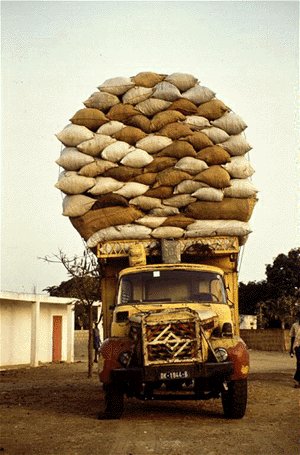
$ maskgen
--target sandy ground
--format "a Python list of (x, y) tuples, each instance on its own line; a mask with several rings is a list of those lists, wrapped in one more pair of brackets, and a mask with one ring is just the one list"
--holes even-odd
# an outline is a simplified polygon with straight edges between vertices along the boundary
[(290, 359), (287, 353), (250, 351), (251, 361), (251, 372), (249, 380), (249, 395), (246, 415), (242, 420), (232, 421), (224, 419), (220, 400), (212, 400), (205, 402), (143, 402), (133, 399), (127, 400), (125, 412), (121, 420), (114, 421), (97, 419), (98, 415), (103, 412), (103, 396), (95, 370), (92, 380), (87, 378), (87, 363), (43, 365), (37, 368), (12, 369), (1, 372), (1, 433), (0, 452), (6, 455), (32, 455), (36, 454), (51, 455), (178, 455), (270, 455), (298, 455), (300, 451), (300, 418), (299, 405), (300, 391), (293, 388), (294, 359)]

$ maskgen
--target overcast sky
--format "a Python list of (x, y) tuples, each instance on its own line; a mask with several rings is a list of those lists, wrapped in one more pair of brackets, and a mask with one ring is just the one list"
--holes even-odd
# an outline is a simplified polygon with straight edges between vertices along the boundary
[(165, 74), (176, 72), (190, 72), (247, 122), (246, 136), (253, 148), (250, 153), (251, 162), (256, 172), (252, 179), (259, 192), (259, 200), (251, 220), (252, 232), (243, 252), (239, 279), (244, 282), (264, 280), (266, 264), (272, 263), (276, 256), (300, 245), (299, 165), (298, 144), (299, 119), (298, 115), (299, 57), (298, 41), (299, 7), (298, 2), (211, 1), (177, 2), (79, 2), (42, 1), (26, 2), (2, 1), (2, 151), (1, 174), (1, 291), (40, 292), (46, 287), (59, 284), (68, 278), (62, 265), (46, 264), (37, 257), (54, 254), (61, 249), (70, 256), (81, 253), (84, 247), (81, 238), (68, 219), (62, 216), (62, 196), (54, 186), (60, 172), (55, 162), (60, 153), (61, 145), (54, 135), (64, 128), (73, 114), (83, 106), (83, 102), (108, 78), (119, 76), (133, 76), (142, 71), (152, 71)]

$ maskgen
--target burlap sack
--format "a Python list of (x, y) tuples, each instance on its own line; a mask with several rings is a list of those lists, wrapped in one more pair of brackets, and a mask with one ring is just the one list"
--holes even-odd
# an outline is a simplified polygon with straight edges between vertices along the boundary
[(222, 115), (230, 110), (221, 100), (216, 99), (212, 99), (212, 100), (202, 104), (198, 107), (197, 111), (197, 115), (203, 116), (209, 120), (215, 120), (221, 117)]
[(169, 110), (161, 112), (157, 113), (152, 119), (151, 122), (151, 131), (155, 132), (161, 129), (165, 126), (169, 124), (177, 121), (181, 121), (185, 120), (186, 117), (181, 112), (174, 110)]
[(152, 96), (156, 98), (168, 101), (174, 101), (180, 98), (181, 94), (178, 88), (174, 85), (169, 82), (165, 81), (163, 81), (159, 83), (154, 87), (154, 92)]
[(168, 137), (167, 137), (160, 135), (154, 135), (152, 134), (140, 140), (136, 143), (136, 147), (142, 149), (151, 154), (156, 153), (166, 147), (172, 143), (172, 140)]
[(245, 179), (252, 176), (254, 174), (254, 170), (249, 161), (246, 157), (242, 156), (236, 156), (232, 157), (230, 162), (221, 166), (229, 173), (232, 178), (237, 179)]
[(149, 164), (153, 161), (153, 157), (144, 150), (136, 148), (136, 149), (131, 152), (130, 152), (121, 160), (121, 164), (132, 167), (137, 168), (141, 168), (148, 165)]
[(230, 161), (230, 154), (220, 146), (219, 145), (215, 145), (213, 146), (207, 147), (201, 150), (197, 153), (197, 158), (204, 161), (209, 165), (212, 165), (225, 164)]
[(192, 75), (187, 73), (171, 73), (173, 74), (167, 76), (164, 81), (168, 81), (174, 85), (182, 92), (186, 91), (194, 86), (198, 81), (199, 80)]
[(92, 210), (94, 210), (106, 207), (119, 206), (128, 207), (129, 205), (128, 200), (122, 196), (117, 194), (111, 193), (107, 193), (109, 194), (95, 196), (95, 202), (93, 206), (92, 205)]
[(165, 126), (161, 129), (159, 130), (159, 134), (163, 136), (167, 136), (167, 137), (172, 139), (173, 140), (188, 136), (188, 135), (192, 134), (192, 130), (187, 125), (175, 122), (169, 124)]
[(196, 198), (191, 196), (190, 194), (179, 194), (166, 199), (165, 199), (162, 201), (164, 205), (180, 208), (184, 207), (196, 201)]
[(180, 112), (184, 115), (191, 115), (196, 113), (197, 111), (197, 107), (194, 103), (187, 99), (182, 98), (173, 102), (168, 108), (168, 110), (176, 110)]
[(132, 77), (132, 81), (133, 81), (135, 85), (150, 88), (154, 87), (155, 85), (164, 80), (165, 76), (154, 72), (142, 72), (136, 75), (137, 76)]
[(247, 222), (251, 217), (256, 200), (255, 198), (240, 199), (238, 198), (225, 198), (220, 202), (198, 201), (190, 204), (185, 210), (185, 215), (196, 219), (207, 220), (221, 219), (236, 220)]
[(189, 142), (185, 141), (176, 140), (162, 150), (155, 156), (159, 157), (163, 157), (166, 156), (175, 158), (179, 159), (185, 157), (195, 157), (197, 156), (196, 152), (193, 147)]
[(138, 114), (134, 116), (127, 119), (125, 122), (127, 125), (132, 126), (139, 128), (148, 135), (151, 131), (151, 121), (146, 116), (141, 114)]
[(149, 213), (154, 216), (158, 216), (165, 217), (175, 215), (180, 213), (179, 208), (170, 206), (162, 206), (159, 208), (153, 208)]
[(184, 232), (184, 230), (178, 227), (169, 226), (165, 226), (163, 227), (159, 227), (153, 230), (151, 234), (152, 237), (162, 239), (168, 239), (179, 238), (183, 236)]
[(152, 173), (152, 172), (156, 173), (168, 168), (172, 167), (176, 164), (177, 160), (176, 158), (168, 157), (157, 157), (155, 156), (153, 160), (149, 165), (145, 167), (144, 171)]
[(191, 101), (198, 106), (198, 105), (206, 102), (209, 101), (214, 98), (215, 94), (212, 90), (207, 87), (199, 85), (195, 85), (195, 86), (186, 91), (182, 94), (183, 97)]
[(71, 217), (84, 215), (86, 213), (92, 208), (96, 201), (96, 200), (87, 196), (83, 195), (79, 194), (81, 195), (77, 195), (65, 196), (63, 200), (63, 215), (66, 216)]
[(186, 180), (191, 178), (191, 176), (187, 173), (183, 171), (174, 169), (173, 168), (169, 168), (164, 170), (157, 174), (156, 181), (156, 186), (174, 186), (178, 185), (181, 181)]
[(133, 178), (132, 180), (135, 182), (145, 184), (151, 186), (155, 183), (157, 173), (153, 173), (147, 172), (145, 173), (140, 175)]
[(213, 125), (224, 130), (225, 131), (230, 135), (235, 135), (239, 134), (247, 128), (247, 126), (243, 119), (236, 114), (232, 112), (228, 112), (218, 119), (211, 122)]
[(131, 126), (126, 126), (119, 131), (117, 132), (113, 135), (115, 139), (120, 141), (124, 141), (131, 145), (135, 145), (137, 141), (138, 141), (146, 137), (146, 133), (145, 133), (139, 128), (138, 128)]
[(219, 144), (233, 156), (240, 156), (245, 154), (250, 151), (252, 147), (251, 146), (247, 141), (244, 134), (238, 134), (240, 135), (236, 135), (230, 136), (230, 138), (221, 144)]
[(134, 198), (129, 201), (130, 204), (136, 206), (141, 209), (146, 211), (151, 210), (157, 208), (162, 208), (162, 204), (160, 199), (152, 197), (145, 196), (143, 195), (144, 196), (139, 196)]
[(120, 101), (118, 97), (112, 94), (103, 92), (95, 92), (83, 103), (86, 107), (91, 108), (93, 108), (98, 109), (104, 112), (106, 112), (113, 106), (119, 103), (120, 103)]
[(90, 177), (94, 177), (98, 176), (102, 174), (109, 169), (117, 167), (117, 164), (112, 162), (100, 159), (96, 159), (91, 163), (84, 166), (79, 170), (78, 174), (83, 176)]
[(61, 142), (67, 147), (76, 147), (81, 143), (90, 139), (94, 138), (94, 133), (84, 126), (77, 125), (73, 124), (69, 124), (61, 131), (56, 135), (57, 139)]
[(97, 133), (110, 136), (114, 135), (116, 133), (126, 126), (124, 124), (124, 123), (117, 121), (109, 121), (109, 122), (101, 126), (97, 131)]
[(186, 156), (182, 158), (176, 163), (175, 168), (189, 173), (191, 175), (195, 175), (204, 170), (208, 168), (208, 166), (205, 161), (195, 158), (191, 156)]
[(258, 191), (253, 184), (249, 180), (245, 179), (231, 179), (231, 186), (229, 187), (224, 189), (224, 193), (225, 197), (246, 198), (250, 197), (254, 197)]
[(139, 111), (141, 113), (149, 117), (151, 117), (159, 112), (160, 112), (167, 109), (171, 104), (171, 102), (169, 101), (153, 98), (151, 98), (139, 103), (135, 106)]
[(209, 122), (205, 117), (197, 115), (189, 115), (191, 116), (187, 116), (183, 123), (189, 126), (192, 131), (199, 131), (205, 128), (210, 127), (210, 123)]
[(71, 223), (84, 239), (86, 240), (99, 230), (107, 227), (112, 226), (123, 224), (132, 223), (137, 219), (142, 217), (143, 213), (139, 210), (134, 207), (124, 207), (117, 206), (113, 207), (109, 207), (103, 208), (96, 210), (91, 210), (82, 216), (78, 217), (71, 217)]
[(119, 190), (115, 191), (114, 192), (123, 196), (128, 199), (137, 197), (145, 193), (149, 188), (149, 186), (147, 185), (135, 182), (126, 182)]
[(68, 147), (63, 149), (59, 158), (56, 160), (56, 164), (57, 164), (62, 167), (66, 170), (72, 171), (76, 171), (80, 169), (81, 167), (94, 161), (92, 157), (78, 151), (77, 148), (73, 147)]
[(207, 185), (201, 182), (199, 182), (192, 180), (185, 180), (175, 186), (174, 191), (173, 190), (174, 195), (179, 194), (190, 194), (196, 191), (200, 188), (207, 187)]
[(112, 78), (108, 79), (101, 84), (98, 88), (101, 92), (102, 91), (116, 95), (122, 95), (127, 91), (134, 86), (134, 82), (129, 78), (125, 77), (114, 77), (116, 78)]
[(135, 221), (135, 223), (145, 226), (146, 226), (152, 229), (159, 227), (166, 219), (166, 217), (162, 217), (156, 216), (147, 215)]
[(135, 225), (128, 224), (124, 225), (113, 226), (100, 230), (94, 234), (88, 239), (87, 244), (88, 247), (91, 248), (95, 247), (99, 242), (113, 240), (139, 239), (149, 238), (151, 233), (151, 229), (145, 226), (139, 225)]
[(214, 144), (211, 139), (209, 139), (207, 135), (205, 133), (201, 132), (194, 132), (193, 134), (186, 137), (185, 138), (194, 148), (197, 152), (198, 151), (204, 148), (214, 145)]
[(219, 202), (223, 200), (224, 196), (224, 191), (220, 189), (209, 187), (205, 187), (207, 188), (200, 188), (193, 193), (192, 192), (192, 196), (197, 198), (199, 200), (210, 201)]
[(104, 113), (97, 109), (91, 108), (84, 108), (79, 110), (78, 110), (70, 120), (73, 124), (84, 126), (93, 131), (95, 131), (102, 125), (109, 121), (105, 115)]
[(228, 140), (230, 136), (223, 130), (219, 128), (215, 127), (210, 127), (212, 128), (206, 128), (202, 130), (202, 133), (206, 134), (211, 141), (215, 144), (219, 144)]
[(101, 158), (115, 163), (120, 161), (121, 160), (130, 152), (134, 150), (134, 147), (130, 146), (130, 145), (123, 141), (117, 141), (113, 143), (104, 148), (104, 149), (101, 153)]
[(121, 165), (117, 167), (108, 170), (102, 175), (106, 177), (111, 177), (123, 182), (128, 182), (138, 175), (142, 174), (142, 170), (139, 168), (134, 168)]
[(88, 192), (93, 195), (98, 195), (105, 194), (116, 191), (123, 187), (124, 186), (124, 182), (116, 181), (118, 180), (109, 177), (105, 177), (101, 176), (100, 177), (96, 177), (95, 182), (95, 184)]
[(139, 86), (136, 86), (130, 89), (123, 95), (122, 100), (124, 104), (132, 104), (134, 105), (147, 99), (153, 94), (153, 89)]
[(55, 185), (55, 187), (65, 193), (70, 195), (75, 194), (79, 194), (83, 193), (88, 190), (95, 185), (95, 179), (82, 176), (80, 176), (75, 172), (69, 171), (62, 174), (58, 181)]
[(185, 235), (186, 238), (194, 237), (223, 235), (234, 236), (244, 236), (250, 233), (250, 227), (248, 223), (236, 220), (198, 220), (188, 226)]
[(194, 177), (194, 180), (202, 182), (212, 187), (222, 189), (226, 187), (230, 186), (230, 175), (222, 166), (216, 165), (211, 166)]
[(162, 226), (170, 226), (179, 227), (183, 229), (186, 229), (188, 225), (189, 225), (195, 221), (193, 218), (189, 218), (181, 214), (177, 215), (175, 215), (166, 217), (166, 218), (161, 225)]
[(88, 155), (95, 157), (99, 155), (104, 149), (106, 147), (117, 141), (113, 138), (107, 135), (101, 134), (96, 133), (92, 139), (85, 141), (81, 143), (77, 146), (78, 150)]
[(156, 188), (151, 188), (143, 195), (147, 196), (162, 199), (168, 198), (172, 196), (173, 194), (173, 187), (171, 186), (160, 186)]
[(114, 120), (122, 122), (126, 121), (129, 118), (135, 115), (139, 114), (139, 111), (136, 109), (130, 104), (118, 104), (112, 107), (111, 107), (107, 114), (107, 118), (111, 120)]

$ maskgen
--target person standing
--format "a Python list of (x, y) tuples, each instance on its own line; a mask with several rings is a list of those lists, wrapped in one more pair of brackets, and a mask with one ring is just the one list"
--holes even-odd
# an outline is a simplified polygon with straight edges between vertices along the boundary
[(296, 359), (296, 371), (294, 377), (295, 382), (296, 380), (295, 388), (300, 388), (300, 312), (296, 314), (297, 320), (292, 326), (290, 332), (291, 341), (290, 352), (291, 358), (295, 353)]
[(100, 334), (98, 326), (98, 325), (95, 321), (93, 329), (93, 346), (95, 354), (94, 357), (94, 363), (97, 363), (100, 346)]

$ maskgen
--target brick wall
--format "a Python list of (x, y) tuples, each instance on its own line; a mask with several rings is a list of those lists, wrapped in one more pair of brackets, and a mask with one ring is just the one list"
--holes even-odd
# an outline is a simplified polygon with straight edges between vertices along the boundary
[(290, 344), (289, 330), (275, 329), (258, 329), (256, 330), (240, 330), (240, 335), (247, 345), (249, 349), (261, 350), (266, 351), (279, 351), (283, 352), (289, 350)]

